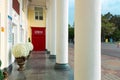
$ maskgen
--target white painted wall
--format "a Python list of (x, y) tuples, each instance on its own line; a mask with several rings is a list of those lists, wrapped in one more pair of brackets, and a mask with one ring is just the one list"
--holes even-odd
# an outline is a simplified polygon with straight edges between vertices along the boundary
[[(0, 16), (1, 14), (0, 20), (1, 18), (0, 22), (0, 24), (1, 22), (0, 27), (4, 27), (4, 32), (1, 32), (0, 30), (0, 58), (2, 62), (2, 66), (1, 67), (2, 69), (9, 66), (9, 65), (13, 63), (14, 59), (14, 57), (11, 53), (11, 49), (13, 45), (13, 43), (16, 44), (18, 43), (27, 41), (27, 38), (26, 37), (28, 28), (26, 27), (28, 26), (27, 21), (27, 13), (28, 1), (26, 0), (25, 7), (26, 8), (24, 13), (23, 11), (22, 13), (22, 0), (19, 0), (20, 6), (21, 6), (20, 9), (20, 16), (18, 15), (12, 7), (12, 0), (0, 0)], [(20, 34), (20, 24), (24, 25), (22, 26), (22, 30)], [(14, 39), (10, 39), (13, 37), (11, 36), (10, 38), (10, 35), (14, 35)], [(12, 16), (12, 20), (8, 18), (8, 14), (11, 18)]]
[(1, 47), (0, 52), (0, 56), (1, 54), (0, 58), (2, 62), (2, 64), (1, 68), (7, 67), (7, 57), (9, 56), (6, 56), (6, 42), (5, 38), (6, 34), (6, 28), (7, 24), (6, 26), (7, 22), (7, 15), (6, 11), (7, 7), (6, 9), (7, 5), (6, 2), (7, 4), (7, 0), (1, 0), (0, 4), (1, 3), (2, 3), (0, 7), (1, 15), (1, 26), (4, 27), (4, 32), (1, 32), (0, 30), (1, 35), (0, 38), (1, 36), (0, 40), (1, 38), (0, 42), (1, 40), (0, 49)]

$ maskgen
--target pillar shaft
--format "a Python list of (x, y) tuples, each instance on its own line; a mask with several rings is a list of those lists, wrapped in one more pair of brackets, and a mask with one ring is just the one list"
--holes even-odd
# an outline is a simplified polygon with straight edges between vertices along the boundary
[(51, 0), (51, 49), (50, 58), (55, 58), (56, 52), (56, 11), (55, 13), (56, 9), (56, 0)]
[[(56, 54), (57, 52), (56, 59), (56, 64), (55, 68), (57, 68), (58, 67), (59, 69), (59, 65), (64, 66), (65, 63), (65, 65), (68, 64), (68, 0), (57, 0), (57, 16), (56, 14), (57, 18), (57, 32), (56, 30), (57, 34), (57, 37), (56, 35), (57, 39), (56, 41), (57, 43), (56, 49), (57, 47), (56, 51), (57, 50)], [(64, 68), (63, 66), (62, 68)]]
[(46, 4), (46, 48), (48, 51), (49, 47), (49, 39), (48, 41), (49, 37), (49, 33), (48, 35), (49, 29), (48, 30), (49, 26), (49, 1), (47, 1)]
[(48, 4), (47, 10), (48, 12), (48, 21), (47, 34), (47, 48), (50, 54), (51, 49), (50, 44), (51, 46), (51, 35), (50, 37), (51, 31), (51, 1), (49, 0), (47, 4)]
[(101, 37), (101, 7), (100, 0), (89, 0), (91, 1), (85, 0), (75, 0), (75, 69), (74, 73), (75, 75), (74, 80), (101, 80), (101, 75), (100, 77), (101, 71), (101, 63), (100, 65), (101, 57), (101, 49), (100, 45)]
[(2, 7), (0, 7), (1, 11), (1, 17), (0, 15), (1, 19), (1, 25), (0, 26), (4, 28), (4, 29), (3, 33), (1, 30), (0, 35), (1, 39), (0, 37), (1, 41), (0, 39), (1, 42), (0, 47), (1, 49), (0, 54), (1, 54), (0, 58), (2, 62), (1, 69), (4, 69), (2, 68), (7, 67), (7, 58), (8, 58), (6, 49), (8, 48), (6, 47), (7, 45), (6, 41), (7, 43), (6, 35), (7, 35), (6, 31), (7, 27), (6, 28), (7, 24), (7, 16), (6, 18), (7, 14), (7, 0), (2, 0), (1, 4), (2, 3), (0, 6)]

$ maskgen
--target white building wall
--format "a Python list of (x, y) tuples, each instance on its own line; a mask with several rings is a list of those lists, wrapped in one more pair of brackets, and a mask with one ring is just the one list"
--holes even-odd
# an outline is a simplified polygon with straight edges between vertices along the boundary
[[(13, 8), (12, 13), (12, 24), (14, 29), (14, 33), (16, 36), (14, 38), (15, 42), (16, 40), (15, 44), (20, 43), (20, 20), (19, 16), (15, 11)], [(14, 28), (15, 27), (17, 28)]]
[[(0, 45), (1, 43), (1, 9), (0, 11)], [(1, 55), (1, 44), (0, 46), (0, 57)], [(0, 1), (0, 10), (1, 8), (1, 4), (2, 6), (1, 1), (1, 0)], [(1, 60), (1, 56), (0, 58)]]
[(14, 58), (11, 52), (11, 51), (13, 44), (12, 46), (13, 42), (12, 27), (13, 29), (12, 22), (12, 0), (8, 0), (7, 6), (8, 4), (7, 9), (7, 27), (6, 31), (7, 29), (6, 34), (6, 50), (7, 48), (6, 53), (8, 57), (7, 58), (7, 66), (9, 66), (14, 60)]
[(1, 50), (0, 48), (0, 56), (1, 54), (0, 58), (2, 62), (2, 64), (1, 68), (7, 67), (7, 57), (8, 57), (6, 53), (6, 37), (5, 39), (6, 33), (6, 29), (7, 25), (5, 24), (7, 24), (7, 20), (5, 19), (7, 19), (7, 15), (6, 11), (7, 7), (6, 9), (7, 5), (6, 2), (7, 4), (7, 0), (1, 0), (0, 3), (3, 3), (0, 5), (1, 17), (1, 27), (5, 28), (4, 29), (3, 33), (1, 30), (0, 33), (0, 44), (1, 42), (0, 46)]
[[(25, 0), (25, 9), (23, 13), (22, 6), (22, 0), (19, 0), (20, 6), (21, 6), (20, 9), (20, 15), (18, 15), (14, 9), (12, 7), (12, 0), (0, 0), (0, 60), (2, 61), (2, 65), (1, 67), (2, 69), (9, 66), (9, 65), (13, 63), (14, 59), (14, 57), (11, 52), (12, 46), (18, 43), (23, 42), (27, 42), (27, 32), (28, 30), (27, 25), (28, 27), (27, 18), (27, 14), (28, 2), (29, 1)], [(4, 29), (4, 30), (2, 33), (1, 28), (2, 26)], [(22, 25), (21, 27), (19, 26)]]
[[(0, 11), (0, 45), (1, 43), (1, 9)], [(0, 0), (0, 9), (3, 7), (1, 6), (2, 4), (1, 5), (2, 1), (3, 0)], [(1, 44), (0, 46), (0, 57), (1, 55)], [(0, 58), (1, 60), (1, 56)]]
[(24, 0), (23, 2), (22, 0), (22, 3), (21, 7), (22, 5), (21, 9), (22, 13), (21, 12), (21, 17), (22, 31), (22, 36), (23, 42), (27, 42), (28, 40), (27, 31), (28, 33), (28, 22), (26, 21), (28, 21), (27, 17), (28, 13), (28, 0)]

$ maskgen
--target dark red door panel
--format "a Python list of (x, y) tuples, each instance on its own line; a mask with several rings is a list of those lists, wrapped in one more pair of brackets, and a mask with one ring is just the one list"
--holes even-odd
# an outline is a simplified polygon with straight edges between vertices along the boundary
[(46, 46), (45, 40), (46, 42), (45, 37), (45, 28), (32, 27), (32, 41), (34, 48), (33, 50), (36, 51), (44, 51), (45, 49), (45, 44)]

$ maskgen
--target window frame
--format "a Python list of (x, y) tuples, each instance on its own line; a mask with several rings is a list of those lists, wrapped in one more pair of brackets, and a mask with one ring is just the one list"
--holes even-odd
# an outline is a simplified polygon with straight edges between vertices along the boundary
[[(34, 7), (34, 18), (35, 20), (43, 20), (44, 18), (43, 18), (43, 8), (42, 7)], [(36, 16), (36, 13), (37, 13), (37, 16)], [(38, 8), (38, 10), (36, 8)], [(37, 18), (36, 18), (37, 17)]]

